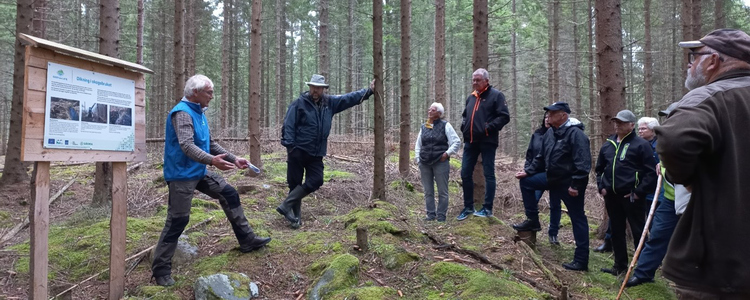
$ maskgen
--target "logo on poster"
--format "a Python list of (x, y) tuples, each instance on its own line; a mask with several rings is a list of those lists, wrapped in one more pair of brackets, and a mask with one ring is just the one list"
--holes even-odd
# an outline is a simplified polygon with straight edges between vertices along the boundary
[(55, 139), (51, 139), (53, 138), (49, 139), (48, 140), (48, 144), (54, 144), (55, 143)]
[(68, 78), (63, 76), (65, 76), (65, 73), (61, 69), (57, 71), (55, 75), (54, 73), (52, 77), (55, 79), (66, 81), (68, 81)]

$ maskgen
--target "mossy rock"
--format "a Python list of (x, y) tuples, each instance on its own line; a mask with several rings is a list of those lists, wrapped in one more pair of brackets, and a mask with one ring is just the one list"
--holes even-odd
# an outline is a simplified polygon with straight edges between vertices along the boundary
[(307, 299), (312, 300), (328, 299), (327, 295), (342, 290), (351, 288), (357, 284), (358, 280), (357, 278), (359, 266), (359, 260), (354, 256), (350, 254), (344, 254), (333, 257), (327, 267), (322, 273), (308, 293)]
[(409, 192), (414, 192), (415, 190), (414, 185), (408, 181), (406, 180), (393, 180), (390, 185), (392, 189), (397, 190), (405, 190)]
[(138, 295), (146, 299), (159, 300), (179, 300), (181, 299), (180, 295), (174, 293), (172, 289), (159, 286), (141, 286), (139, 288)]
[(392, 270), (398, 269), (408, 262), (417, 261), (422, 258), (418, 254), (410, 252), (399, 246), (391, 244), (383, 243), (379, 243), (372, 248), (372, 249), (381, 259), (384, 265), (387, 269)]
[(372, 208), (368, 207), (360, 207), (353, 210), (343, 217), (345, 228), (353, 230), (357, 228), (367, 228), (370, 234), (383, 234), (387, 233), (397, 235), (406, 233), (406, 231), (395, 226), (389, 220), (394, 218), (394, 213), (399, 210), (393, 205), (389, 203), (381, 201), (376, 201)]
[(398, 294), (396, 290), (390, 287), (367, 286), (366, 287), (347, 289), (333, 293), (325, 299), (342, 300), (346, 299), (351, 300), (360, 300), (383, 299), (394, 299), (398, 298)]
[(195, 299), (198, 300), (220, 299), (229, 300), (237, 300), (250, 299), (250, 279), (246, 274), (231, 272), (225, 272), (202, 277), (198, 278), (194, 286)]
[(436, 286), (438, 290), (430, 289), (425, 290), (425, 298), (430, 299), (452, 299), (456, 298), (463, 299), (543, 299), (549, 295), (539, 293), (528, 287), (515, 281), (509, 274), (501, 273), (491, 273), (473, 269), (463, 265), (449, 262), (438, 262), (428, 267), (426, 271), (426, 278), (432, 286)]
[(294, 235), (292, 241), (295, 245), (295, 248), (302, 253), (307, 254), (334, 253), (342, 253), (345, 251), (341, 242), (332, 240), (333, 236), (332, 234), (325, 232), (320, 232), (308, 231), (306, 232), (300, 232)]

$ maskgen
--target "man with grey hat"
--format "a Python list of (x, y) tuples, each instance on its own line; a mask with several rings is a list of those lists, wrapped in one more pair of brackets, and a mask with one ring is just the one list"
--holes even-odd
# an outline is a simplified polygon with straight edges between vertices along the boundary
[(287, 180), (289, 192), (285, 200), (276, 208), (277, 212), (285, 217), (290, 223), (291, 227), (295, 229), (301, 227), (301, 202), (302, 198), (318, 189), (323, 183), (323, 175), (324, 165), (322, 159), (326, 154), (327, 148), (327, 141), (331, 128), (333, 115), (359, 104), (372, 95), (374, 90), (374, 79), (368, 88), (342, 95), (326, 95), (325, 91), (329, 86), (322, 75), (314, 74), (310, 81), (305, 83), (309, 86), (309, 91), (304, 92), (289, 105), (282, 129), (281, 144), (287, 148), (288, 155), (287, 164)]
[(668, 180), (677, 184), (683, 184), (693, 195), (675, 229), (663, 265), (663, 275), (677, 284), (678, 299), (750, 299), (750, 261), (746, 258), (750, 250), (750, 226), (746, 219), (750, 212), (750, 170), (747, 152), (750, 147), (750, 49), (750, 35), (736, 29), (718, 29), (696, 41), (680, 42), (680, 47), (687, 48), (689, 61), (685, 85), (690, 90), (669, 113), (668, 119), (655, 130), (660, 142), (656, 147)]
[[(548, 122), (552, 127), (544, 133), (542, 140), (542, 149), (529, 165), (525, 165), (524, 170), (515, 174), (516, 178), (521, 179), (519, 183), (527, 219), (521, 223), (512, 225), (518, 231), (541, 231), (538, 213), (538, 202), (535, 194), (535, 190), (549, 190), (550, 203), (562, 200), (568, 210), (576, 246), (572, 262), (561, 264), (565, 269), (576, 271), (588, 271), (589, 247), (588, 223), (584, 208), (585, 193), (588, 182), (591, 165), (591, 156), (589, 148), (589, 138), (585, 135), (583, 123), (574, 118), (569, 118), (570, 108), (566, 102), (556, 102), (544, 108), (548, 115)], [(550, 236), (550, 242), (557, 241), (557, 237)]]
[(626, 241), (626, 220), (629, 222), (635, 245), (639, 242), (645, 223), (645, 203), (646, 195), (653, 192), (656, 185), (656, 176), (655, 169), (656, 163), (650, 143), (636, 134), (635, 130), (636, 116), (629, 110), (623, 110), (611, 119), (615, 133), (604, 142), (600, 150), (595, 168), (597, 183), (597, 190), (604, 199), (607, 212), (610, 218), (611, 240), (615, 258), (613, 268), (601, 268), (602, 272), (618, 275), (627, 271), (628, 256)]

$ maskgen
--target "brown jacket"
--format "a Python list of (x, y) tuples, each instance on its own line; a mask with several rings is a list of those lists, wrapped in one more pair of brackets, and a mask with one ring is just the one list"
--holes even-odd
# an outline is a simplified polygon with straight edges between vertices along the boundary
[(659, 140), (657, 151), (667, 172), (667, 177), (671, 182), (692, 186), (692, 197), (674, 232), (664, 262), (663, 275), (679, 285), (716, 293), (750, 293), (750, 70), (734, 70), (726, 73), (710, 84), (690, 91), (680, 101), (681, 105), (673, 111), (663, 125), (655, 128)]

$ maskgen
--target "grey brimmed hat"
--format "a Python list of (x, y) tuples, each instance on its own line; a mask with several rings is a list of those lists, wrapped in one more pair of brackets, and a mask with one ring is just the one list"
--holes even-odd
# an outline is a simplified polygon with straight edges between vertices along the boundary
[(325, 77), (321, 75), (317, 74), (313, 74), (310, 81), (305, 83), (309, 86), (315, 86), (328, 88), (330, 86), (329, 85), (325, 83)]
[(636, 116), (629, 110), (623, 110), (619, 112), (618, 112), (616, 116), (610, 119), (613, 120), (618, 120), (623, 122), (634, 123), (636, 122)]
[(703, 46), (707, 46), (725, 55), (750, 63), (750, 36), (746, 33), (740, 30), (734, 29), (718, 29), (711, 32), (699, 40), (693, 41), (684, 41), (679, 43), (678, 45), (683, 48), (698, 48)]

